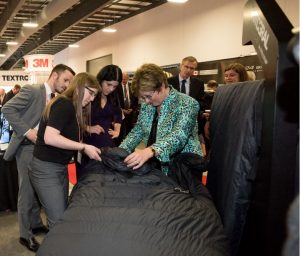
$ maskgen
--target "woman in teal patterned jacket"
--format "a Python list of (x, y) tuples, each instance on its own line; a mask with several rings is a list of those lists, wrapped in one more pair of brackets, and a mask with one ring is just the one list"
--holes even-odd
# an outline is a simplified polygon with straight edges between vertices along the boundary
[[(124, 160), (126, 164), (134, 169), (141, 167), (144, 163), (153, 158), (160, 163), (162, 171), (167, 174), (168, 170), (168, 164), (172, 158), (176, 153), (187, 152), (193, 153), (202, 156), (202, 153), (197, 133), (197, 117), (199, 109), (199, 105), (197, 101), (190, 97), (177, 91), (168, 85), (166, 76), (161, 68), (154, 64), (144, 64), (135, 73), (132, 83), (133, 92), (137, 95), (142, 102), (138, 119), (136, 125), (123, 141), (119, 147), (124, 149), (129, 152), (133, 152)], [(134, 149), (143, 141), (146, 146), (144, 149)], [(157, 128), (152, 124), (157, 119)]]

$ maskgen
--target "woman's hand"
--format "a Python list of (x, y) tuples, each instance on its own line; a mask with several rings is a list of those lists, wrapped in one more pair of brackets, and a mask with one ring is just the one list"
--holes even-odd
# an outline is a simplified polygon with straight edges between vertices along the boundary
[(92, 159), (96, 160), (101, 161), (101, 156), (100, 158), (101, 152), (102, 151), (98, 148), (92, 145), (86, 144), (84, 144), (84, 146), (82, 150), (82, 152), (83, 152), (87, 155), (88, 155), (90, 159)]
[(95, 133), (98, 134), (103, 133), (105, 132), (103, 128), (104, 127), (102, 127), (99, 125), (96, 125), (92, 126), (87, 126), (87, 132), (91, 133)]
[(149, 146), (148, 148), (142, 149), (136, 149), (135, 152), (132, 153), (126, 157), (124, 161), (127, 165), (127, 167), (132, 167), (133, 169), (134, 170), (139, 168), (146, 162), (151, 158), (153, 157), (153, 152), (151, 148)]
[(108, 132), (110, 136), (111, 134), (111, 138), (114, 139), (119, 137), (120, 131), (121, 130), (117, 131), (113, 130), (114, 129), (109, 129)]

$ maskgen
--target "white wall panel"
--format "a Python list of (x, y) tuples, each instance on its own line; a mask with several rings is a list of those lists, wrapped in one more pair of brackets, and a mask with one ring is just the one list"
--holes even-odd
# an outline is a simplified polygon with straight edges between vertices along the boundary
[[(194, 55), (200, 62), (205, 61), (237, 57), (241, 55), (247, 55), (254, 51), (253, 46), (242, 46), (242, 34), (243, 10), (246, 0), (212, 0), (208, 1), (190, 0), (182, 5), (168, 3), (160, 6), (149, 11), (131, 18), (116, 25), (117, 33), (113, 34), (108, 34), (98, 31), (85, 39), (79, 42), (81, 48), (70, 49), (66, 49), (55, 55), (54, 63), (64, 63), (71, 66), (77, 72), (81, 72), (86, 70), (86, 61), (92, 59), (107, 55), (112, 53), (113, 59), (113, 63), (118, 65), (123, 69), (127, 71), (134, 71), (137, 67), (146, 62), (151, 62), (161, 65), (177, 63), (184, 57), (188, 55)], [(278, 3), (291, 21), (293, 25), (299, 26), (299, 0), (277, 0)], [(291, 4), (294, 8), (290, 8)]]

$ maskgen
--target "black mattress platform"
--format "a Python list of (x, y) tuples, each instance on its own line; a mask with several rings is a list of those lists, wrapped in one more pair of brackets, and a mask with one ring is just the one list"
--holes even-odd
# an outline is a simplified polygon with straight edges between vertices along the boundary
[[(219, 215), (207, 193), (200, 192), (196, 197), (176, 184), (173, 180), (165, 176), (161, 171), (154, 169), (143, 175), (136, 175), (132, 173), (116, 171), (106, 167), (102, 162), (91, 164), (84, 176), (78, 182), (72, 192), (69, 205), (62, 218), (46, 236), (37, 253), (38, 256), (99, 255), (150, 255), (208, 255), (215, 256), (228, 255), (228, 247)], [(205, 191), (202, 187), (200, 191)]]

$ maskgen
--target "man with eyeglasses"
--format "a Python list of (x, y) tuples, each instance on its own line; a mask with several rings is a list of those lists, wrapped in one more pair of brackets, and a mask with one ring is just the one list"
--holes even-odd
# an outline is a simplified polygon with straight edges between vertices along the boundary
[[(141, 106), (138, 119), (135, 126), (122, 142), (119, 147), (124, 149), (128, 152), (132, 152), (124, 160), (128, 167), (135, 169), (140, 168), (145, 162), (150, 161), (154, 164), (155, 168), (159, 169), (167, 175), (169, 172), (169, 163), (177, 153), (192, 153), (201, 157), (202, 152), (197, 134), (196, 120), (199, 109), (198, 103), (192, 98), (177, 91), (171, 86), (169, 86), (164, 72), (159, 66), (150, 63), (142, 65), (135, 73), (132, 83), (132, 87), (134, 94), (138, 96), (141, 102)], [(142, 149), (135, 149), (143, 140), (146, 147)]]
[(2, 108), (2, 112), (5, 117), (13, 128), (13, 134), (8, 147), (4, 155), (4, 159), (8, 161), (16, 157), (19, 183), (18, 202), (18, 217), (20, 237), (19, 242), (29, 250), (33, 251), (37, 251), (39, 247), (39, 243), (35, 239), (33, 234), (48, 233), (48, 228), (44, 226), (40, 214), (40, 206), (29, 178), (28, 174), (33, 156), (33, 151), (37, 136), (37, 130), (42, 113), (46, 104), (51, 98), (54, 93), (62, 93), (68, 86), (75, 73), (70, 67), (62, 64), (57, 64), (52, 70), (48, 79), (44, 84), (32, 85), (27, 85), (23, 86), (18, 94), (7, 102)]

